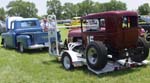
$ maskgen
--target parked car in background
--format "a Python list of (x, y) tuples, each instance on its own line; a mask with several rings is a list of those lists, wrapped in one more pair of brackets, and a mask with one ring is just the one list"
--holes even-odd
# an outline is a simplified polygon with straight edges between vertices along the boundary
[(1, 44), (6, 48), (15, 48), (19, 50), (17, 51), (24, 52), (24, 50), (29, 49), (36, 49), (40, 48), (49, 47), (47, 46), (48, 40), (48, 34), (47, 32), (43, 32), (42, 28), (41, 28), (39, 20), (36, 18), (30, 18), (14, 17), (10, 17), (6, 18), (6, 32), (1, 34), (2, 38)]
[(0, 22), (0, 34), (4, 32), (6, 32), (6, 27), (5, 22), (1, 21)]
[(139, 16), (139, 23), (138, 23), (140, 27), (144, 28), (144, 30), (150, 32), (150, 16)]
[(150, 16), (139, 16), (139, 21), (138, 19), (139, 23), (138, 21), (139, 26), (145, 30), (145, 35), (144, 36), (147, 42), (147, 44), (148, 42), (150, 46)]

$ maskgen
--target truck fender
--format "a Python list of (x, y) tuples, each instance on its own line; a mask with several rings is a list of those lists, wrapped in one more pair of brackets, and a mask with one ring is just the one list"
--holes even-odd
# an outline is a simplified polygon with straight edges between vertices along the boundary
[(22, 43), (24, 47), (24, 48), (28, 48), (29, 44), (30, 46), (31, 44), (30, 36), (28, 35), (21, 35), (17, 36), (17, 45), (18, 47), (18, 43)]
[(68, 53), (70, 57), (72, 59), (72, 63), (73, 62), (83, 61), (79, 58), (82, 57), (82, 54), (75, 52), (71, 50), (64, 50), (61, 54), (60, 56), (62, 57), (63, 55), (63, 53)]

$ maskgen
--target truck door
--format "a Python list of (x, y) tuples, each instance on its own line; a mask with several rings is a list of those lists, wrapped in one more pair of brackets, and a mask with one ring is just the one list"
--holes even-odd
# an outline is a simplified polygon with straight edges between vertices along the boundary
[(137, 25), (138, 27), (137, 17), (135, 16), (124, 16), (122, 20), (123, 20), (122, 23), (122, 30), (123, 34), (122, 32), (123, 36), (122, 34), (123, 38), (123, 45), (125, 48), (130, 47), (135, 45), (138, 38), (138, 29)]
[(5, 41), (8, 47), (16, 48), (15, 47), (16, 43), (15, 45), (15, 38), (14, 25), (14, 21), (12, 22), (11, 23), (10, 29), (8, 29), (8, 33), (5, 39)]

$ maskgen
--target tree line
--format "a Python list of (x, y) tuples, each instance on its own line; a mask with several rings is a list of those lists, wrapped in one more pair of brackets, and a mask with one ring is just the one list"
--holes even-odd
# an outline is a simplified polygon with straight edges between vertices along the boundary
[[(107, 11), (118, 10), (127, 10), (126, 3), (124, 3), (120, 1), (115, 0), (111, 0), (110, 2), (103, 3), (95, 2), (91, 0), (85, 0), (81, 2), (76, 4), (67, 2), (62, 5), (63, 4), (59, 1), (61, 0), (47, 0), (47, 15), (52, 13), (56, 15), (57, 17), (57, 19), (69, 19), (76, 16), (81, 16), (86, 15), (90, 13), (94, 13)], [(37, 14), (38, 10), (35, 5), (34, 3), (26, 1), (20, 0), (16, 0), (14, 1), (10, 1), (6, 7), (7, 9), (7, 11), (4, 10), (4, 8), (0, 8), (0, 20), (4, 20), (6, 15), (9, 16), (14, 16), (31, 17), (40, 17)], [(139, 6), (137, 11), (142, 15), (148, 15), (150, 12), (150, 7), (148, 3), (146, 3), (140, 6)]]

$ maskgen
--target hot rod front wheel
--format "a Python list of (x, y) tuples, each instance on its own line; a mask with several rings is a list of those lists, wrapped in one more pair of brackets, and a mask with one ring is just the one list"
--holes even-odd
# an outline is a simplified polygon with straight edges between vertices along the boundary
[(131, 60), (135, 61), (136, 62), (141, 62), (147, 58), (149, 54), (149, 48), (144, 38), (139, 37), (137, 44), (137, 46), (133, 52), (133, 54), (131, 56)]
[(62, 62), (63, 67), (67, 70), (72, 70), (74, 67), (72, 63), (72, 60), (68, 53), (63, 53), (61, 60)]

